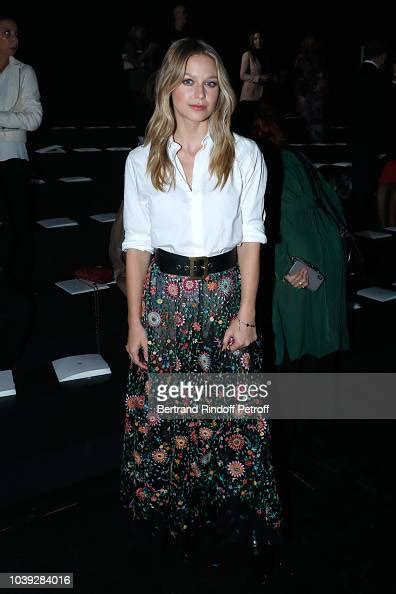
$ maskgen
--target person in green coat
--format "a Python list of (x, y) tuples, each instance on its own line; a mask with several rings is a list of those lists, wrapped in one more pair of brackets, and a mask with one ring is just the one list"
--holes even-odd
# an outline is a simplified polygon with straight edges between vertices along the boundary
[[(339, 351), (347, 350), (349, 346), (346, 309), (345, 265), (343, 248), (338, 225), (345, 223), (342, 207), (337, 195), (313, 166), (305, 157), (286, 148), (285, 140), (271, 109), (260, 102), (250, 113), (243, 114), (242, 125), (245, 135), (253, 137), (262, 149), (268, 169), (268, 182), (265, 198), (266, 212), (266, 230), (269, 244), (263, 261), (268, 270), (271, 266), (269, 260), (273, 257), (272, 312), (272, 326), (274, 337), (275, 365), (281, 369), (292, 362), (291, 371), (320, 370), (320, 360)], [(321, 286), (314, 292), (309, 289), (308, 272), (306, 268), (294, 275), (287, 274), (293, 262), (293, 257), (301, 258), (319, 270), (325, 279)], [(278, 207), (278, 221), (275, 220)], [(307, 367), (304, 361), (311, 361)]]

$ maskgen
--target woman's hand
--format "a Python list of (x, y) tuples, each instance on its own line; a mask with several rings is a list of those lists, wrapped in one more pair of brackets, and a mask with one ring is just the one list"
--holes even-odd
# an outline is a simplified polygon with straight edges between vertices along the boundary
[(224, 336), (222, 350), (229, 350), (233, 352), (241, 348), (246, 347), (257, 340), (256, 326), (250, 326), (255, 322), (251, 320), (247, 321), (248, 326), (242, 322), (246, 321), (237, 317), (232, 320), (227, 329)]
[(303, 268), (295, 274), (291, 275), (285, 275), (284, 280), (291, 284), (295, 288), (300, 289), (305, 288), (309, 286), (309, 281), (308, 272), (307, 268)]
[[(147, 370), (148, 352), (148, 341), (146, 332), (140, 321), (137, 321), (129, 324), (128, 340), (126, 347), (125, 347), (133, 363), (142, 369)], [(140, 349), (143, 349), (144, 361), (141, 361), (139, 354)]]

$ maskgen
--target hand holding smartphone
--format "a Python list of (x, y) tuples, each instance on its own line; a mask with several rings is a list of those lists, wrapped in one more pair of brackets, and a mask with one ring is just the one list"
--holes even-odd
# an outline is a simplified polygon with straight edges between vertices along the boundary
[(321, 286), (325, 279), (324, 275), (316, 268), (312, 265), (301, 258), (293, 257), (293, 261), (292, 265), (287, 274), (288, 275), (292, 275), (296, 274), (305, 268), (308, 272), (308, 284), (307, 288), (312, 291), (316, 291)]

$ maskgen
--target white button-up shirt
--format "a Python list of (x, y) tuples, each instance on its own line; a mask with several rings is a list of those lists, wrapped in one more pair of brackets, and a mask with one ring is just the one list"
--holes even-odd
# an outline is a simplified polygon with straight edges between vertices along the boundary
[(0, 161), (16, 158), (28, 160), (28, 154), (26, 148), (26, 131), (32, 131), (38, 128), (42, 119), (42, 109), (36, 75), (32, 67), (23, 63), (11, 56), (8, 65), (0, 74)]
[(236, 155), (231, 175), (222, 189), (216, 186), (217, 178), (209, 175), (209, 163), (213, 140), (207, 135), (202, 142), (202, 147), (195, 157), (191, 190), (186, 179), (183, 168), (177, 154), (181, 147), (173, 139), (168, 142), (168, 154), (175, 168), (175, 186), (164, 192), (155, 190), (146, 171), (149, 146), (141, 146), (131, 151), (126, 162), (125, 174), (124, 219), (125, 238), (121, 248), (125, 251), (132, 248), (153, 253), (157, 248), (184, 256), (214, 256), (228, 251), (244, 242), (266, 243), (264, 228), (264, 197), (267, 175), (267, 169), (261, 152), (254, 141), (234, 134)]

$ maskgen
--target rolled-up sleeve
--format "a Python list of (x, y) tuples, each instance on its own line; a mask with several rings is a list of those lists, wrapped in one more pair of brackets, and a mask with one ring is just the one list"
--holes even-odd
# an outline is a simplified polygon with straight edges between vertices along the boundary
[(242, 224), (242, 242), (256, 242), (266, 244), (267, 240), (264, 229), (265, 212), (264, 205), (264, 196), (266, 187), (267, 175), (267, 168), (262, 153), (256, 144), (252, 142), (250, 151), (244, 160), (242, 167), (244, 181), (241, 202)]
[(21, 95), (18, 101), (19, 109), (15, 111), (0, 111), (0, 126), (11, 129), (19, 129), (29, 131), (34, 131), (40, 126), (42, 119), (43, 113), (37, 79), (34, 71), (32, 67), (25, 65), (21, 83), (21, 87), (20, 91)]
[(124, 206), (124, 229), (125, 233), (124, 240), (122, 244), (122, 250), (135, 249), (152, 253), (154, 252), (151, 243), (151, 225), (149, 211), (148, 199), (141, 190), (139, 192), (139, 182), (133, 161), (132, 152), (128, 157), (126, 162), (125, 171)]

